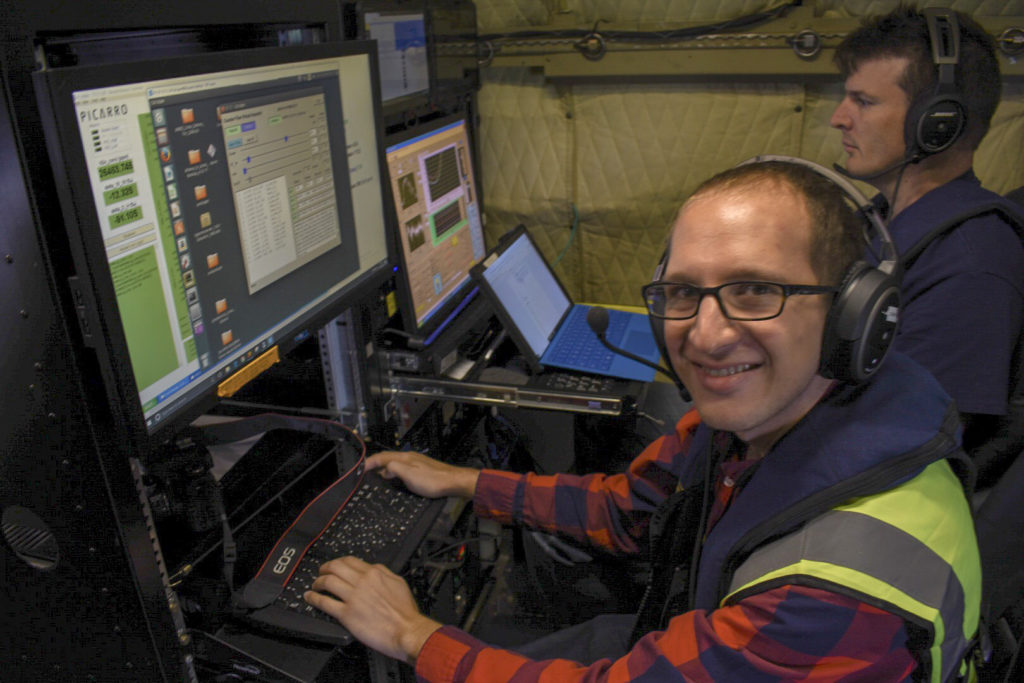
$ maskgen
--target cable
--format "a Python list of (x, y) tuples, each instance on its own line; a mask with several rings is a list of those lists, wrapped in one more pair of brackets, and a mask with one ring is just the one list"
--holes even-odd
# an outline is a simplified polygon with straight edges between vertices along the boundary
[(704, 488), (702, 492), (702, 501), (701, 512), (691, 556), (690, 567), (690, 574), (692, 578), (689, 583), (688, 606), (695, 605), (697, 583), (696, 578), (699, 568), (699, 560), (704, 540), (705, 528), (710, 510), (711, 490), (714, 481), (713, 472), (717, 467), (717, 454), (714, 447), (713, 435), (708, 441), (706, 460), (706, 468), (704, 474)]
[(574, 217), (569, 239), (558, 256), (553, 263), (551, 267), (556, 267), (562, 260), (568, 251), (574, 240), (580, 224), (580, 219), (578, 210), (574, 202), (571, 206)]
[(423, 563), (438, 556), (467, 544), (476, 542), (477, 543), (485, 539), (483, 536), (469, 536), (459, 541), (451, 543), (439, 549), (434, 550), (429, 553), (423, 558)]
[[(802, 5), (802, 0), (793, 0), (773, 8), (712, 24), (665, 31), (628, 31), (612, 30), (601, 32), (601, 36), (610, 41), (616, 40), (638, 42), (662, 42), (674, 40), (682, 40), (702, 36), (710, 33), (754, 26), (785, 15), (791, 8)], [(543, 31), (533, 30), (505, 33), (498, 33), (475, 36), (477, 41), (483, 43), (504, 40), (531, 39), (574, 38), (585, 38), (597, 33), (598, 20), (593, 30), (579, 29), (552, 31)]]

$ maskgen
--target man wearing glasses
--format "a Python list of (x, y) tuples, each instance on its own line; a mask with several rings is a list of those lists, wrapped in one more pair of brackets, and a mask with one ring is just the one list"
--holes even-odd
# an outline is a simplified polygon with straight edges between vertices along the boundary
[(650, 315), (663, 323), (668, 359), (692, 393), (696, 410), (683, 417), (675, 432), (651, 444), (622, 475), (544, 476), (454, 467), (415, 453), (378, 453), (367, 464), (426, 496), (471, 496), (477, 514), (552, 532), (623, 555), (650, 551), (651, 583), (637, 615), (606, 615), (512, 651), (491, 646), (420, 614), (403, 579), (352, 557), (326, 563), (306, 600), (340, 620), (361, 642), (412, 665), (423, 681), (643, 680), (778, 680), (855, 677), (859, 680), (947, 679), (963, 673), (977, 628), (980, 597), (979, 563), (969, 508), (950, 462), (963, 456), (957, 445), (955, 407), (930, 374), (902, 355), (894, 354), (862, 385), (830, 379), (822, 368), (822, 338), (836, 293), (863, 249), (858, 220), (832, 181), (803, 165), (777, 162), (742, 165), (702, 184), (677, 215), (662, 279), (643, 288)]

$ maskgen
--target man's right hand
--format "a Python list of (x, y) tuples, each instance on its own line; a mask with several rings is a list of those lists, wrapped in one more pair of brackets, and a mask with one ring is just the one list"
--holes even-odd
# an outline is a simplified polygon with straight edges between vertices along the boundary
[(472, 498), (475, 492), (480, 471), (475, 469), (450, 465), (413, 451), (382, 451), (368, 458), (366, 464), (366, 470), (377, 470), (386, 479), (399, 477), (409, 490), (422, 496), (432, 498), (455, 496), (466, 498)]

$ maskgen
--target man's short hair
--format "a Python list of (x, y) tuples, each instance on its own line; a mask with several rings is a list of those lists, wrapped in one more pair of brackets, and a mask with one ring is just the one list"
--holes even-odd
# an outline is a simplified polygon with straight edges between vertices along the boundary
[(766, 186), (776, 190), (789, 190), (804, 202), (811, 221), (810, 263), (821, 284), (839, 285), (848, 269), (863, 256), (865, 248), (864, 233), (866, 219), (850, 205), (843, 190), (828, 178), (804, 165), (780, 161), (766, 161), (740, 165), (720, 173), (701, 184), (686, 202), (716, 194), (738, 194), (755, 187)]
[[(847, 78), (865, 62), (873, 59), (889, 57), (905, 57), (909, 62), (900, 84), (911, 100), (935, 89), (939, 71), (931, 55), (931, 41), (925, 15), (913, 6), (902, 4), (890, 13), (865, 19), (861, 27), (846, 36), (836, 49), (834, 60), (843, 78)], [(1001, 79), (993, 38), (977, 23), (963, 12), (955, 12), (960, 32), (959, 60), (955, 70), (955, 83), (966, 109), (966, 123), (964, 139), (971, 149), (976, 149), (987, 132), (1001, 95)]]

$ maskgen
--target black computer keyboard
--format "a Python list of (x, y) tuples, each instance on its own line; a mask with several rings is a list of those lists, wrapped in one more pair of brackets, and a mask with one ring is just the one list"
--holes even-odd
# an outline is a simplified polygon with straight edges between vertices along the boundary
[(445, 500), (423, 498), (383, 479), (373, 471), (365, 474), (362, 483), (348, 501), (343, 482), (337, 482), (338, 491), (329, 489), (308, 506), (272, 550), (261, 570), (242, 592), (242, 602), (253, 610), (246, 615), (247, 619), (257, 625), (298, 638), (345, 646), (353, 640), (351, 634), (333, 618), (306, 603), (302, 597), (319, 574), (319, 567), (325, 562), (338, 557), (352, 555), (371, 563), (383, 564), (399, 573), (430, 529)]
[(625, 382), (606, 376), (548, 370), (536, 377), (532, 385), (539, 387), (572, 393), (597, 394), (608, 394), (617, 390), (621, 391)]

